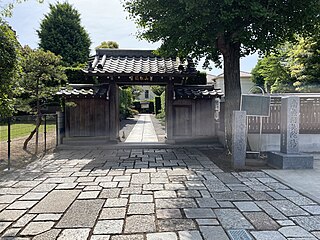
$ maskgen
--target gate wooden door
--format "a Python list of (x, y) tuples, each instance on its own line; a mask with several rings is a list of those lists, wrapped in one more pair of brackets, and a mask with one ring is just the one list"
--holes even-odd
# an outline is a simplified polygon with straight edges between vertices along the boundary
[(192, 113), (191, 115), (192, 107), (190, 106), (174, 106), (173, 113), (173, 127), (174, 125), (173, 132), (174, 136), (180, 137), (187, 136), (191, 136), (192, 132), (192, 118), (191, 120)]

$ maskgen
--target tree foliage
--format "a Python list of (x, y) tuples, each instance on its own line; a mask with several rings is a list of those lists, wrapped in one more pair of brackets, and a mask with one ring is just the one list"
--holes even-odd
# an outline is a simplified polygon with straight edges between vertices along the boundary
[(7, 23), (3, 22), (0, 17), (0, 84), (0, 116), (3, 117), (11, 115), (13, 111), (13, 107), (14, 101), (13, 102), (14, 82), (14, 78), (17, 72), (18, 68), (18, 54), (19, 44), (17, 40), (14, 32)]
[(319, 21), (319, 0), (292, 0), (288, 1), (278, 0), (265, 1), (261, 0), (254, 0), (250, 1), (244, 0), (171, 0), (125, 0), (125, 6), (131, 16), (141, 28), (139, 36), (153, 42), (161, 41), (162, 45), (159, 50), (159, 54), (170, 55), (177, 55), (183, 57), (190, 56), (199, 58), (206, 57), (206, 66), (209, 60), (213, 60), (216, 64), (220, 64), (223, 57), (225, 84), (225, 94), (226, 100), (225, 111), (227, 143), (230, 149), (232, 111), (239, 109), (241, 92), (240, 81), (240, 57), (259, 50), (268, 50), (287, 40), (292, 40), (295, 33), (305, 33), (313, 30), (315, 23)]
[(119, 44), (117, 42), (113, 41), (102, 41), (100, 45), (95, 48), (98, 49), (103, 48), (112, 49), (117, 49), (119, 48)]
[(61, 57), (57, 56), (49, 51), (45, 51), (41, 49), (32, 50), (30, 47), (26, 46), (22, 50), (23, 59), (21, 59), (21, 65), (22, 71), (19, 82), (20, 94), (18, 97), (19, 101), (17, 105), (18, 110), (23, 112), (34, 113), (41, 112), (41, 107), (52, 100), (62, 84), (65, 84), (66, 78), (61, 62)]
[(57, 55), (60, 55), (65, 66), (75, 66), (79, 64), (84, 63), (87, 61), (90, 51), (90, 47), (91, 41), (87, 32), (81, 25), (80, 15), (77, 10), (73, 8), (71, 4), (64, 2), (66, 3), (58, 3), (55, 5), (50, 4), (50, 12), (45, 16), (40, 25), (40, 30), (37, 31), (40, 41), (39, 45), (42, 49), (51, 51)]
[(153, 93), (157, 96), (161, 96), (161, 94), (165, 91), (165, 87), (163, 86), (151, 86), (151, 89)]
[(53, 98), (60, 87), (62, 83), (66, 81), (66, 76), (61, 65), (61, 57), (57, 56), (53, 53), (39, 49), (37, 50), (33, 50), (27, 46), (22, 49), (23, 58), (21, 60), (21, 65), (22, 71), (19, 82), (20, 92), (17, 108), (23, 112), (37, 113), (36, 126), (24, 143), (24, 149), (27, 149), (28, 143), (36, 133), (36, 148), (35, 152), (37, 155), (38, 143), (38, 130), (41, 123), (41, 108)]
[(277, 51), (266, 55), (261, 59), (258, 62), (252, 72), (252, 78), (253, 82), (270, 92), (320, 92), (320, 44), (319, 37), (316, 35), (308, 38), (297, 37), (297, 43), (286, 44), (279, 47)]

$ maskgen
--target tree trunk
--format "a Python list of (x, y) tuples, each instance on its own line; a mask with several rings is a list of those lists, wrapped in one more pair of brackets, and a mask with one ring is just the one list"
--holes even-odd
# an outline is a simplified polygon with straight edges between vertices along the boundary
[(36, 132), (36, 130), (37, 132), (41, 124), (41, 116), (39, 119), (37, 115), (37, 117), (36, 126), (34, 130), (33, 130), (25, 141), (24, 140), (23, 150), (27, 150), (27, 148), (28, 144), (33, 137)]
[(231, 152), (232, 146), (232, 122), (233, 110), (240, 110), (241, 91), (240, 78), (240, 43), (234, 43), (226, 41), (223, 37), (219, 39), (218, 46), (220, 51), (222, 52), (224, 64), (224, 75), (225, 97), (225, 126), (226, 146), (229, 153)]

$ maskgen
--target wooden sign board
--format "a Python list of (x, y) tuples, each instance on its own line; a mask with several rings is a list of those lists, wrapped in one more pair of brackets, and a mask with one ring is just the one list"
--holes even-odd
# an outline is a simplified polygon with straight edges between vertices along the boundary
[(261, 116), (268, 117), (270, 114), (270, 100), (271, 100), (270, 96), (257, 95), (253, 94), (242, 94), (241, 101), (241, 111), (246, 111), (247, 116)]

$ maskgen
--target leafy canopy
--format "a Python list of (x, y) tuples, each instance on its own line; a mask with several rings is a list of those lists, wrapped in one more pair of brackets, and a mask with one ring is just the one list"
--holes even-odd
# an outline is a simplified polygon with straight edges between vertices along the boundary
[[(18, 110), (31, 113), (40, 112), (40, 109), (37, 109), (37, 107), (41, 107), (53, 99), (56, 93), (63, 83), (65, 83), (66, 79), (63, 68), (61, 64), (61, 57), (57, 56), (53, 53), (40, 49), (32, 50), (29, 46), (25, 46), (22, 51), (23, 58), (21, 59), (21, 63), (22, 71), (19, 83), (19, 86), (21, 90), (18, 100), (18, 104), (17, 106)], [(37, 106), (37, 101), (39, 101), (40, 106)]]
[(102, 41), (100, 45), (95, 48), (98, 49), (103, 48), (112, 49), (117, 49), (119, 48), (119, 44), (117, 42), (113, 41)]
[(168, 54), (177, 53), (181, 56), (186, 56), (190, 54), (196, 57), (204, 56), (219, 63), (219, 54), (225, 50), (221, 40), (234, 43), (238, 42), (241, 43), (241, 53), (245, 55), (259, 50), (263, 51), (272, 48), (285, 41), (293, 39), (293, 34), (297, 32), (308, 32), (313, 29), (315, 22), (319, 21), (319, 0), (292, 0), (288, 1), (280, 0), (273, 0), (269, 1), (261, 0), (185, 0), (126, 0), (125, 7), (141, 28), (138, 36), (154, 42), (161, 41), (162, 45), (160, 49), (162, 53)]
[(6, 116), (10, 115), (13, 111), (13, 96), (12, 94), (14, 90), (14, 78), (18, 70), (18, 54), (19, 44), (14, 33), (8, 24), (0, 19), (0, 84), (0, 116)]
[(261, 59), (260, 59), (255, 67), (252, 71), (252, 78), (253, 82), (271, 92), (320, 92), (320, 42), (318, 34), (308, 38), (297, 37), (297, 43), (287, 43), (278, 47), (277, 51), (267, 54)]
[(37, 31), (40, 41), (39, 45), (42, 49), (51, 51), (57, 55), (60, 55), (65, 66), (75, 66), (79, 64), (84, 63), (87, 61), (90, 51), (90, 47), (91, 41), (88, 34), (85, 29), (81, 26), (81, 22), (80, 15), (77, 10), (72, 7), (69, 3), (58, 3), (55, 5), (50, 4), (50, 12), (45, 16), (40, 25), (40, 30)]

